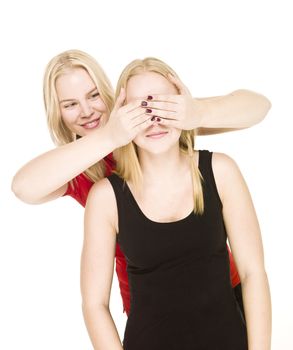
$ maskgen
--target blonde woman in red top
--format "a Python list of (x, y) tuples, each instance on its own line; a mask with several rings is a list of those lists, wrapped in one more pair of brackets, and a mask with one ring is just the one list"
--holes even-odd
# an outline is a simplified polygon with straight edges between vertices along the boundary
[[(78, 50), (70, 50), (53, 57), (47, 66), (44, 78), (44, 98), (49, 130), (52, 138), (57, 147), (33, 159), (23, 166), (15, 175), (12, 182), (12, 190), (19, 199), (30, 204), (40, 204), (67, 195), (71, 196), (84, 206), (91, 186), (97, 181), (110, 174), (115, 166), (111, 154), (113, 150), (129, 143), (140, 132), (159, 120), (161, 124), (180, 128), (185, 130), (198, 129), (197, 134), (202, 135), (242, 129), (253, 126), (264, 118), (270, 108), (270, 102), (266, 97), (248, 90), (238, 90), (224, 96), (207, 98), (193, 98), (181, 81), (170, 76), (170, 81), (177, 86), (181, 95), (153, 96), (148, 106), (143, 106), (141, 99), (123, 106), (126, 92), (122, 89), (115, 105), (113, 89), (106, 75), (95, 59), (86, 53)], [(116, 267), (124, 308), (128, 315), (130, 305), (128, 284), (125, 259), (117, 244), (116, 255)], [(240, 280), (230, 251), (231, 281), (241, 305)], [(166, 100), (171, 101), (176, 108), (171, 111), (164, 108)]]

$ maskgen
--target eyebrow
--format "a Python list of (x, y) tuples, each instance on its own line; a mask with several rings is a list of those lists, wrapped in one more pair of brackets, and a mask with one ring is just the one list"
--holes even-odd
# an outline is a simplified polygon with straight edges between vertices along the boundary
[[(66, 99), (59, 101), (59, 104), (65, 102), (75, 101), (77, 99)], [(97, 87), (94, 88), (85, 94), (88, 95), (92, 93), (97, 90), (98, 91)]]

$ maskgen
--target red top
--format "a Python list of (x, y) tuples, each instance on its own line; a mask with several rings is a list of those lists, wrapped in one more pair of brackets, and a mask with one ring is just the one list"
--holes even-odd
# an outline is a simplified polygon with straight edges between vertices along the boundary
[[(124, 309), (128, 315), (130, 308), (130, 293), (128, 281), (128, 277), (126, 269), (127, 265), (125, 257), (120, 249), (119, 245), (117, 243), (116, 248), (116, 272), (118, 277), (121, 295), (122, 297)], [(74, 178), (74, 188), (71, 183), (68, 183), (68, 187), (66, 193), (63, 195), (69, 195), (78, 201), (81, 205), (85, 207), (86, 202), (89, 191), (93, 184), (93, 182), (83, 173)], [(228, 246), (227, 247), (229, 253), (230, 263), (230, 273), (231, 283), (233, 287), (237, 286), (240, 282), (240, 280), (233, 257), (230, 250)], [(104, 158), (106, 165), (106, 176), (109, 176), (114, 168), (115, 163), (111, 154)]]

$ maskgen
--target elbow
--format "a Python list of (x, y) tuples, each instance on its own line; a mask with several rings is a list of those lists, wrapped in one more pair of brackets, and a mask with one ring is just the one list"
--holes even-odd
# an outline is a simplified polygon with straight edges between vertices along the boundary
[(26, 189), (30, 187), (26, 185), (24, 180), (17, 175), (19, 174), (17, 174), (13, 177), (11, 185), (11, 190), (17, 198), (24, 202), (24, 203), (31, 204), (37, 204), (39, 203), (38, 199), (32, 197), (31, 194), (28, 190)]
[(91, 302), (83, 301), (82, 304), (82, 312), (84, 316), (86, 319), (92, 315), (96, 315), (96, 316), (102, 313), (102, 314), (106, 312), (107, 313), (109, 313), (110, 312), (109, 305), (95, 302)]
[(259, 269), (250, 271), (245, 271), (242, 273), (239, 272), (241, 283), (241, 284), (245, 285), (246, 282), (252, 280), (258, 280), (256, 281), (264, 280), (268, 281), (268, 277), (265, 269), (264, 267)]
[(19, 176), (15, 175), (12, 180), (11, 186), (11, 190), (17, 198), (25, 202), (26, 202), (25, 197), (23, 194), (23, 187), (21, 183), (22, 181), (17, 177)]
[(245, 98), (247, 109), (245, 108), (248, 113), (249, 113), (250, 117), (249, 119), (251, 124), (253, 125), (257, 124), (264, 120), (272, 106), (270, 101), (267, 97), (263, 95), (250, 90), (240, 89), (241, 90), (234, 91), (233, 95), (243, 96)]
[(269, 99), (262, 95), (259, 95), (259, 118), (258, 122), (262, 121), (266, 116), (271, 108), (271, 103)]

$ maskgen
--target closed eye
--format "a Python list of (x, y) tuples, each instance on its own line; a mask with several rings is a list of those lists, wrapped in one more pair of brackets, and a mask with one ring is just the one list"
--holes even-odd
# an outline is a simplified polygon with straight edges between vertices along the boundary
[(63, 108), (68, 109), (73, 107), (77, 105), (77, 102), (73, 102), (63, 105)]
[(99, 97), (100, 93), (98, 91), (93, 93), (90, 95), (91, 100), (92, 99), (97, 99), (95, 98)]

